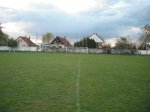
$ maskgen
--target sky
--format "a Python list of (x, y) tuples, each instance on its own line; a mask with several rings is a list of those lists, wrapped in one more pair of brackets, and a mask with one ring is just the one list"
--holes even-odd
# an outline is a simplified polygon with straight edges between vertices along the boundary
[(55, 35), (65, 36), (72, 42), (84, 37), (88, 36), (94, 33), (98, 33), (100, 35), (106, 40), (112, 41), (117, 38), (121, 36), (127, 36), (131, 39), (135, 39), (138, 37), (138, 33), (141, 33), (141, 28), (146, 24), (150, 24), (150, 0), (0, 0), (0, 21), (3, 27), (3, 31), (13, 37), (17, 37), (21, 35), (24, 36), (26, 35), (35, 38), (35, 35), (39, 39), (41, 39), (42, 35), (47, 32), (51, 32)]

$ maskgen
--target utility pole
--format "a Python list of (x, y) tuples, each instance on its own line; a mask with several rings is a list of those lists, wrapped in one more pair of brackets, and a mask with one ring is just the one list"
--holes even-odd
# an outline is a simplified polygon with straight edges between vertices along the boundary
[(87, 40), (88, 36), (86, 39), (86, 47), (88, 47), (87, 44)]
[(38, 45), (37, 40), (37, 31), (36, 34), (36, 40), (35, 38), (36, 47), (37, 53), (38, 51), (38, 47), (37, 43)]

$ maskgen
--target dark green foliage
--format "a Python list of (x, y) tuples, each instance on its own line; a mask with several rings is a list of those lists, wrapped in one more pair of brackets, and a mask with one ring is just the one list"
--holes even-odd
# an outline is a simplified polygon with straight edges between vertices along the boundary
[[(10, 39), (8, 34), (7, 36), (7, 34), (3, 33), (2, 29), (1, 29), (0, 30), (0, 46), (4, 46), (13, 47), (17, 47), (17, 41), (15, 39), (11, 38)], [(1, 27), (0, 25), (0, 29)]]
[(86, 38), (85, 38), (81, 39), (81, 40), (74, 43), (74, 46), (77, 47), (83, 47), (94, 48), (98, 47), (95, 45), (97, 45), (95, 41), (92, 39)]
[(1, 31), (3, 30), (0, 30), (0, 46), (7, 46), (8, 38), (9, 36), (6, 34)]
[(8, 40), (8, 47), (13, 47), (11, 48), (17, 47), (18, 43), (16, 42), (18, 41), (12, 38), (11, 38), (9, 39)]
[(58, 35), (55, 39), (56, 44), (59, 44), (60, 42), (61, 41), (59, 36)]
[[(58, 44), (59, 45), (61, 41), (59, 36), (56, 36), (55, 41), (56, 46), (57, 44), (56, 48), (58, 48)], [(54, 41), (54, 40), (53, 39), (53, 41)]]

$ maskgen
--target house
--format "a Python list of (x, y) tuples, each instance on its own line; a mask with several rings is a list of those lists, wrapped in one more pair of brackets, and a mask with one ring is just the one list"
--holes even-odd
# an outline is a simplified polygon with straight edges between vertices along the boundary
[(69, 41), (64, 37), (56, 36), (58, 37), (54, 38), (54, 40), (50, 43), (50, 47), (55, 48), (62, 48), (71, 47), (71, 45)]
[(17, 39), (18, 45), (18, 47), (37, 47), (37, 45), (30, 40), (30, 36), (28, 37), (19, 36)]
[(92, 34), (90, 37), (89, 35), (89, 39), (91, 39), (95, 40), (95, 41), (97, 44), (97, 48), (102, 48), (104, 43), (104, 41), (101, 36), (100, 36), (96, 33)]

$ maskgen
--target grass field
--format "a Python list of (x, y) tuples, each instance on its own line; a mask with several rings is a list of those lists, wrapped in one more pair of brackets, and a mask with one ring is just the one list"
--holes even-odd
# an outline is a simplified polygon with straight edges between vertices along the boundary
[(149, 112), (150, 110), (150, 56), (134, 56), (112, 55), (98, 55), (76, 54), (62, 54), (40, 53), (0, 53), (0, 112)]

